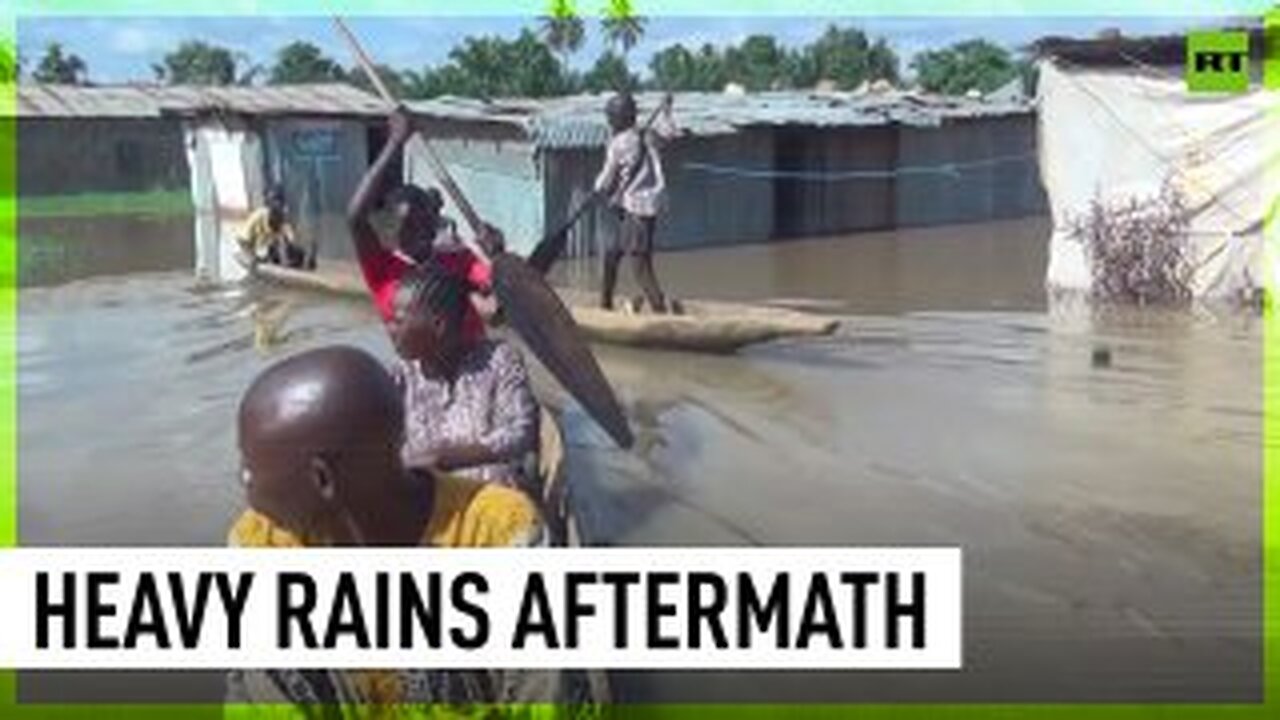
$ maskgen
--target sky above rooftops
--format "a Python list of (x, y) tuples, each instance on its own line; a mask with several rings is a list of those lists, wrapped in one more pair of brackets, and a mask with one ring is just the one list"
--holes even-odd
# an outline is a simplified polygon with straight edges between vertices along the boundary
[[(905, 63), (917, 52), (980, 36), (1015, 50), (1044, 35), (1091, 37), (1105, 28), (1117, 28), (1127, 35), (1163, 34), (1216, 23), (1214, 17), (1197, 20), (1184, 17), (1084, 18), (1010, 16), (998, 18), (779, 17), (650, 17), (644, 37), (632, 53), (632, 68), (644, 69), (655, 52), (678, 42), (690, 46), (733, 44), (753, 34), (770, 34), (787, 46), (801, 45), (815, 39), (830, 24), (855, 25), (873, 36), (885, 36)], [(256, 63), (269, 65), (277, 49), (298, 39), (311, 42), (345, 65), (351, 63), (328, 18), (278, 17), (164, 18), (77, 18), (49, 17), (21, 19), (18, 26), (19, 49), (30, 69), (50, 42), (59, 42), (86, 61), (93, 83), (111, 83), (154, 80), (150, 66), (185, 39), (199, 39), (245, 53)], [(354, 18), (349, 21), (380, 62), (401, 68), (417, 70), (442, 63), (451, 48), (466, 36), (490, 34), (513, 38), (524, 27), (537, 26), (535, 17), (502, 16), (493, 18), (457, 17)], [(587, 43), (572, 61), (580, 69), (588, 68), (604, 48), (596, 19), (587, 18)]]

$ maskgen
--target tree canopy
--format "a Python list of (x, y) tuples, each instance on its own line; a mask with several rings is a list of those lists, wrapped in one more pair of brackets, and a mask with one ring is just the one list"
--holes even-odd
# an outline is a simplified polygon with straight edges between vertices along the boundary
[(159, 63), (152, 66), (158, 80), (171, 84), (214, 85), (250, 84), (261, 68), (251, 65), (243, 54), (199, 40), (189, 40), (183, 42), (174, 50), (166, 54)]
[(543, 40), (551, 51), (561, 57), (564, 72), (569, 73), (568, 60), (571, 55), (581, 49), (585, 39), (585, 26), (582, 18), (578, 16), (572, 0), (552, 0), (548, 8), (548, 14), (540, 18), (540, 32)]
[(297, 41), (280, 48), (276, 53), (275, 62), (269, 69), (268, 82), (272, 84), (292, 84), (338, 82), (346, 79), (346, 72), (338, 62), (324, 55), (319, 47), (304, 41)]
[(527, 97), (544, 97), (566, 93), (574, 90), (568, 74), (549, 48), (533, 30), (525, 28), (515, 40), (507, 40), (498, 36), (469, 37), (451, 51), (446, 63), (413, 76), (409, 93), (416, 98), (448, 94), (487, 98), (516, 96)]
[(852, 90), (867, 81), (882, 79), (895, 83), (900, 80), (898, 56), (883, 38), (871, 42), (862, 30), (832, 25), (812, 43), (798, 48), (786, 48), (770, 35), (755, 35), (745, 38), (741, 43), (720, 49), (708, 44), (701, 47), (696, 53), (680, 44), (671, 45), (654, 55), (650, 63), (654, 85), (665, 90), (718, 91), (728, 83), (736, 83), (751, 91), (811, 88), (824, 81), (832, 83), (837, 89)]
[(52, 42), (46, 46), (45, 51), (32, 73), (32, 78), (36, 81), (42, 83), (74, 85), (86, 84), (88, 80), (87, 66), (83, 59), (73, 53), (66, 52), (61, 44), (57, 42)]
[(636, 14), (631, 0), (608, 0), (603, 10), (601, 21), (601, 26), (605, 37), (615, 53), (620, 53), (624, 58), (643, 36), (648, 19)]
[(998, 88), (1023, 74), (1024, 70), (1014, 59), (1008, 50), (983, 39), (975, 39), (961, 42), (942, 49), (926, 51), (917, 55), (911, 63), (920, 84), (926, 91), (947, 94), (964, 94), (971, 90), (987, 93)]
[(591, 93), (612, 92), (624, 90), (634, 90), (640, 87), (640, 79), (629, 71), (625, 58), (621, 55), (607, 50), (598, 59), (594, 65), (582, 78), (581, 84), (583, 89)]

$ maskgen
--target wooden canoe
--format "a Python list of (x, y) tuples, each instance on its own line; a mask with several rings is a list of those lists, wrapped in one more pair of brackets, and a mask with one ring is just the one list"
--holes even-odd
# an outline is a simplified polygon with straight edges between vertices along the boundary
[(603, 310), (581, 292), (563, 291), (576, 321), (590, 339), (602, 342), (641, 347), (712, 353), (731, 353), (747, 346), (785, 338), (830, 335), (838, 326), (838, 320), (783, 308), (715, 301), (681, 300), (682, 313), (678, 315), (628, 312)]
[[(726, 302), (682, 300), (683, 313), (679, 315), (607, 311), (596, 306), (594, 297), (583, 292), (561, 289), (561, 293), (575, 320), (589, 339), (600, 342), (641, 347), (713, 353), (731, 353), (750, 345), (786, 338), (830, 335), (838, 326), (838, 321), (831, 318), (784, 308)], [(362, 281), (352, 266), (335, 266), (307, 272), (269, 265), (259, 265), (254, 272), (256, 279), (296, 288), (361, 298), (367, 294)]]
[[(567, 490), (567, 475), (565, 466), (566, 446), (557, 416), (543, 405), (541, 410), (538, 473), (543, 510), (553, 546), (564, 547), (581, 547), (585, 544), (578, 518), (572, 506), (572, 499)], [(610, 685), (607, 672), (597, 669), (586, 671), (586, 683), (590, 703), (597, 704), (611, 703)]]

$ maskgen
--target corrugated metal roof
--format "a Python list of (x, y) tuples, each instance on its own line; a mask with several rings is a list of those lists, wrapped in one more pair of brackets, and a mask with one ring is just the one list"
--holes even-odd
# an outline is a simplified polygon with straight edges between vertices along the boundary
[(168, 86), (146, 85), (106, 86), (75, 86), (32, 84), (19, 84), (17, 94), (17, 117), (74, 118), (135, 118), (158, 117), (164, 114), (192, 115), (213, 112), (259, 115), (295, 115), (386, 116), (386, 106), (376, 97), (350, 85), (336, 83), (324, 84), (273, 86)]
[[(673, 104), (682, 133), (698, 136), (728, 135), (748, 127), (851, 127), (897, 123), (918, 126), (936, 126), (946, 119), (1031, 113), (1031, 105), (1026, 101), (986, 100), (892, 91), (880, 93), (829, 93), (777, 92), (737, 94), (705, 93), (680, 93)], [(602, 111), (607, 95), (581, 95), (543, 100), (511, 100), (489, 101), (452, 97), (409, 103), (412, 110), (419, 115), (444, 120), (493, 123), (520, 128), (539, 147), (557, 148), (596, 147), (605, 144), (609, 135)], [(659, 93), (646, 93), (637, 97), (641, 118), (645, 117), (662, 99)]]

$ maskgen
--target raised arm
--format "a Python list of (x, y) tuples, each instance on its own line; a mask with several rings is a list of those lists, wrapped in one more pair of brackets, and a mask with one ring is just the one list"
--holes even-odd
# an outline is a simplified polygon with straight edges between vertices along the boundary
[(403, 109), (398, 109), (390, 115), (388, 122), (388, 139), (378, 157), (362, 178), (348, 205), (347, 220), (358, 257), (363, 260), (382, 252), (381, 242), (369, 219), (373, 209), (378, 191), (383, 186), (387, 172), (413, 132), (413, 120)]
[(647, 134), (646, 139), (658, 147), (662, 147), (679, 135), (680, 131), (674, 120), (672, 111), (673, 97), (669, 92), (663, 98), (661, 108)]

